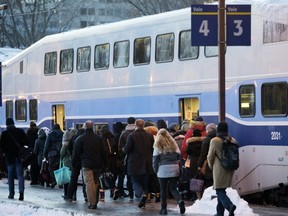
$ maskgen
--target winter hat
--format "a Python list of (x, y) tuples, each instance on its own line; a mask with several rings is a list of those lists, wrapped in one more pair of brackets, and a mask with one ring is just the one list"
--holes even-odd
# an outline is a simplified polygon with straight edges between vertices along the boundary
[(195, 119), (195, 121), (203, 121), (203, 118), (201, 116), (197, 116)]
[(7, 118), (6, 121), (6, 126), (10, 125), (14, 125), (14, 120), (11, 118)]
[(30, 127), (37, 126), (35, 122), (33, 121), (30, 122)]
[(217, 133), (220, 134), (220, 133), (223, 134), (227, 134), (228, 132), (228, 126), (226, 122), (219, 122), (218, 126), (217, 127)]
[(193, 137), (201, 137), (202, 135), (200, 130), (198, 129), (194, 129), (193, 132)]
[(163, 128), (166, 129), (167, 129), (167, 125), (165, 121), (166, 120), (160, 119), (157, 121), (157, 126), (159, 130)]
[(213, 123), (211, 123), (206, 126), (206, 131), (209, 133), (216, 132), (216, 125)]

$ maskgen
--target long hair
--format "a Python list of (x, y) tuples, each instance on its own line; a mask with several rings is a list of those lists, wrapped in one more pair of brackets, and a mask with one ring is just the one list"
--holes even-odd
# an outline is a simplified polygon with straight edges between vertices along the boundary
[(158, 149), (160, 153), (165, 154), (175, 152), (179, 149), (177, 144), (170, 134), (166, 129), (163, 128), (158, 131), (154, 144), (154, 148), (156, 148)]

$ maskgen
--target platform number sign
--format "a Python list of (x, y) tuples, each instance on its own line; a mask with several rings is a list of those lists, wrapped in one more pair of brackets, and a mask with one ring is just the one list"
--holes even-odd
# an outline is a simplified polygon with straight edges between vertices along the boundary
[[(218, 46), (218, 5), (191, 5), (191, 42), (192, 46)], [(226, 42), (228, 46), (251, 46), (251, 5), (226, 5)]]
[(250, 46), (251, 44), (251, 5), (227, 5), (226, 8), (226, 14), (227, 24), (226, 37), (227, 45), (230, 46)]
[(192, 5), (191, 8), (191, 12), (192, 16), (191, 21), (191, 34), (192, 46), (217, 46), (218, 44), (217, 36), (218, 32), (217, 33), (218, 17), (218, 6), (216, 5)]

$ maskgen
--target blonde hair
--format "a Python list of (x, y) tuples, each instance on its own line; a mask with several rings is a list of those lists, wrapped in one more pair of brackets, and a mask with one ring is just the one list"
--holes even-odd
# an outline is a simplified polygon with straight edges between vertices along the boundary
[(163, 128), (158, 131), (154, 144), (154, 148), (156, 148), (158, 149), (160, 153), (165, 154), (175, 152), (178, 150), (178, 146), (177, 144), (170, 134), (167, 130)]

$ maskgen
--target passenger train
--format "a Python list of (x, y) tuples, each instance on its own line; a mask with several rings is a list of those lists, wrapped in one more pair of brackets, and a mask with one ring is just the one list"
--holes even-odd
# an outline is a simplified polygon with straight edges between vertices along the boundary
[[(11, 59), (2, 63), (2, 105), (0, 109), (1, 120), (0, 124), (2, 132), (5, 128), (5, 118), (13, 117), (18, 127), (27, 128), (31, 120), (36, 121), (37, 125), (51, 127), (55, 123), (59, 123), (62, 129), (81, 126), (86, 120), (93, 120), (96, 126), (107, 124), (111, 127), (117, 121), (125, 122), (128, 117), (132, 116), (146, 120), (164, 119), (168, 123), (180, 123), (185, 119), (193, 119), (200, 114), (206, 123), (218, 123), (219, 107), (218, 78), (218, 46), (191, 46), (191, 8), (169, 12), (75, 30), (45, 37)], [(288, 0), (230, 0), (225, 4), (251, 4), (251, 46), (227, 46), (225, 52), (226, 66), (226, 120), (229, 125), (229, 133), (240, 142), (240, 166), (234, 175), (233, 186), (241, 195), (260, 193), (276, 198), (280, 204), (287, 199), (288, 169), (288, 94), (287, 90), (288, 72)]]

